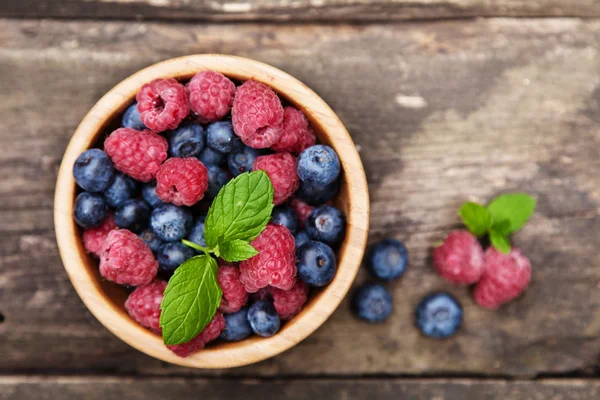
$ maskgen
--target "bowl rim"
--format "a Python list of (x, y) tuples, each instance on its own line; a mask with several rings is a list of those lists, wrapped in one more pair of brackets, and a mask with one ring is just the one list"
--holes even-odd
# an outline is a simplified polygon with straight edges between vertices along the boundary
[[(55, 230), (60, 254), (66, 271), (76, 291), (86, 306), (101, 324), (127, 344), (157, 359), (182, 366), (211, 369), (243, 366), (272, 357), (294, 346), (319, 328), (339, 305), (349, 290), (359, 269), (366, 244), (369, 225), (369, 198), (365, 173), (357, 149), (345, 127), (327, 103), (305, 85), (290, 75), (268, 64), (242, 57), (214, 54), (202, 54), (169, 59), (142, 69), (122, 81), (105, 94), (86, 115), (70, 139), (59, 170), (55, 192), (54, 213)], [(323, 132), (320, 140), (332, 146), (340, 156), (344, 175), (346, 198), (347, 234), (339, 251), (338, 270), (333, 281), (316, 295), (293, 320), (289, 321), (277, 334), (269, 338), (252, 338), (205, 349), (186, 358), (178, 357), (165, 347), (160, 336), (146, 329), (132, 320), (122, 307), (116, 306), (103, 289), (84, 249), (75, 223), (72, 217), (76, 186), (71, 169), (79, 154), (90, 147), (111, 121), (129, 105), (142, 85), (154, 79), (170, 77), (186, 80), (201, 70), (216, 70), (231, 78), (242, 80), (252, 79), (265, 83), (295, 106), (303, 111), (317, 132)]]

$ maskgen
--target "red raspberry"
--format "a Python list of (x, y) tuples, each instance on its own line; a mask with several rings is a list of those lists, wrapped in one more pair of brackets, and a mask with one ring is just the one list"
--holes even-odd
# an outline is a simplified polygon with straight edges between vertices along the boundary
[(476, 283), (481, 277), (484, 271), (484, 255), (483, 250), (476, 237), (466, 230), (456, 230), (449, 234), (443, 244), (433, 250), (433, 260), (434, 266), (441, 277), (452, 283), (466, 285)]
[(246, 145), (255, 148), (268, 148), (277, 142), (282, 135), (283, 119), (284, 114), (282, 105), (280, 100), (272, 89), (265, 84), (252, 80), (248, 80), (237, 88), (232, 109), (232, 121), (235, 132)]
[(314, 132), (310, 126), (308, 121), (303, 113), (293, 107), (288, 106), (284, 108), (283, 133), (277, 143), (271, 146), (272, 149), (277, 152), (288, 152), (297, 155), (307, 148), (314, 145), (316, 142), (316, 138)]
[(298, 219), (300, 229), (304, 229), (306, 221), (309, 215), (314, 209), (315, 207), (311, 206), (303, 201), (297, 198), (292, 198), (289, 204), (292, 209), (297, 213)]
[(150, 249), (141, 238), (130, 231), (125, 229), (119, 229), (110, 231), (105, 241), (100, 259), (100, 274), (107, 280), (120, 284), (136, 286), (147, 284), (156, 277), (158, 269), (158, 262), (154, 257)]
[(94, 228), (86, 229), (83, 233), (83, 241), (85, 250), (89, 253), (91, 253), (99, 257), (101, 256), (102, 249), (104, 242), (110, 231), (117, 228), (115, 223), (113, 214), (109, 212), (109, 214), (100, 226)]
[(223, 296), (218, 310), (224, 313), (232, 313), (241, 309), (243, 305), (245, 305), (248, 299), (248, 294), (239, 279), (240, 275), (239, 269), (234, 266), (220, 264), (218, 272), (218, 282), (223, 292)]
[(294, 238), (288, 229), (282, 226), (269, 224), (258, 237), (253, 240), (250, 244), (260, 253), (251, 258), (240, 263), (240, 280), (245, 287), (247, 292), (254, 293), (260, 289), (269, 285), (285, 290), (291, 289), (295, 282), (296, 270), (295, 245)]
[(207, 325), (205, 329), (194, 338), (188, 342), (176, 345), (169, 345), (167, 346), (172, 352), (181, 357), (186, 357), (202, 349), (210, 342), (218, 338), (221, 332), (225, 329), (226, 323), (222, 314), (217, 311), (211, 322)]
[(148, 284), (137, 287), (128, 297), (125, 303), (125, 308), (131, 317), (139, 324), (157, 333), (161, 333), (160, 320), (160, 305), (162, 301), (167, 282), (160, 280), (154, 280)]
[(143, 131), (139, 131), (129, 128), (119, 128), (110, 134), (104, 144), (105, 151), (111, 159), (116, 169), (126, 174), (139, 181), (146, 182), (153, 180), (160, 166), (167, 157), (168, 144), (165, 138), (157, 134), (147, 130)]
[(157, 196), (162, 200), (180, 206), (184, 205), (191, 206), (203, 198), (208, 186), (208, 172), (203, 163), (196, 158), (192, 157), (188, 158), (171, 158), (163, 163), (156, 174), (157, 186), (155, 190)]
[(253, 167), (253, 171), (264, 170), (269, 177), (274, 188), (274, 196), (273, 203), (277, 205), (281, 204), (287, 200), (297, 189), (299, 184), (299, 179), (296, 170), (296, 158), (289, 153), (278, 153), (275, 154), (260, 156), (255, 159)]
[(142, 86), (136, 97), (138, 103), (137, 108), (140, 114), (140, 118), (146, 127), (156, 132), (174, 129), (184, 120), (189, 113), (188, 97), (184, 86), (171, 77), (166, 79), (156, 79)]
[(300, 312), (307, 300), (309, 288), (303, 281), (297, 279), (295, 285), (290, 290), (286, 291), (275, 288), (271, 288), (271, 292), (273, 299), (273, 303), (276, 310), (282, 320), (288, 320), (292, 318)]
[(485, 252), (485, 271), (481, 279), (475, 287), (474, 292), (474, 297), (477, 303), (485, 308), (496, 309), (502, 305), (518, 297), (527, 287), (531, 278), (531, 264), (527, 257), (524, 256), (520, 250), (513, 248), (509, 254), (504, 254), (491, 247)]
[(221, 73), (214, 71), (200, 71), (191, 79), (186, 88), (189, 98), (190, 108), (197, 116), (199, 122), (204, 123), (214, 122), (221, 119), (228, 114), (231, 108), (236, 89), (235, 84)]

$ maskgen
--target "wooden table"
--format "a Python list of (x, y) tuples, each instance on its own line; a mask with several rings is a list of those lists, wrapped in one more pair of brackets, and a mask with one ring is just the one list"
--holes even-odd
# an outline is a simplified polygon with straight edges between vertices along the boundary
[[(0, 131), (2, 142), (0, 157), (0, 309), (0, 399), (246, 398), (337, 399), (600, 399), (600, 56), (600, 3), (596, 0), (277, 0), (241, 1), (129, 0), (2, 0), (0, 8)], [(57, 168), (68, 140), (80, 120), (100, 96), (120, 80), (144, 66), (175, 56), (212, 52), (236, 54), (264, 61), (291, 73), (317, 91), (339, 115), (357, 143), (367, 171), (372, 199), (371, 241), (390, 235), (405, 241), (410, 251), (410, 268), (402, 280), (392, 286), (396, 312), (387, 324), (372, 326), (353, 319), (347, 299), (324, 326), (297, 347), (269, 361), (240, 369), (212, 371), (184, 369), (153, 360), (117, 340), (92, 317), (75, 293), (58, 257), (52, 222), (52, 202)], [(457, 209), (467, 198), (484, 202), (500, 192), (525, 191), (537, 196), (540, 207), (529, 225), (514, 240), (530, 258), (534, 268), (532, 285), (522, 298), (496, 312), (486, 311), (476, 306), (465, 289), (446, 285), (432, 270), (429, 256), (433, 245), (459, 224)], [(423, 338), (413, 326), (413, 310), (421, 297), (437, 288), (451, 291), (464, 303), (466, 321), (459, 336), (440, 342)]]

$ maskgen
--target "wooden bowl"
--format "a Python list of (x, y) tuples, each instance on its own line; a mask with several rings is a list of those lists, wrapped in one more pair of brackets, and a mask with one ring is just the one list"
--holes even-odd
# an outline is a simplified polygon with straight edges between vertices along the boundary
[[(121, 82), (100, 99), (79, 125), (68, 145), (61, 164), (56, 187), (54, 213), (56, 234), (62, 261), (75, 289), (92, 314), (111, 332), (133, 347), (155, 358), (179, 365), (200, 368), (222, 368), (246, 365), (272, 357), (294, 346), (316, 330), (334, 311), (348, 291), (360, 266), (367, 238), (369, 219), (369, 201), (365, 173), (356, 148), (346, 129), (331, 108), (315, 93), (293, 77), (271, 66), (244, 58), (220, 55), (195, 55), (168, 60), (143, 69)], [(240, 342), (215, 344), (187, 358), (177, 357), (164, 346), (162, 338), (134, 322), (124, 310), (125, 290), (101, 278), (98, 271), (98, 262), (85, 252), (81, 238), (81, 232), (72, 219), (76, 187), (72, 172), (73, 165), (79, 154), (96, 144), (115, 126), (115, 122), (133, 101), (140, 86), (154, 79), (171, 77), (182, 80), (190, 79), (197, 71), (205, 69), (216, 70), (233, 79), (242, 80), (254, 79), (270, 86), (283, 98), (303, 111), (312, 124), (320, 141), (333, 147), (339, 155), (343, 168), (342, 186), (336, 202), (347, 216), (347, 233), (338, 253), (338, 270), (334, 279), (328, 286), (314, 293), (301, 313), (285, 324), (277, 334), (269, 338), (253, 337)]]

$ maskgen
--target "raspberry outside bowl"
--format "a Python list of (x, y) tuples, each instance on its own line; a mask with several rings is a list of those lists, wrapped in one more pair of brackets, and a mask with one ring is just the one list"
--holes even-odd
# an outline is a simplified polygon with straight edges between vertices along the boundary
[[(69, 277), (78, 294), (91, 312), (108, 330), (133, 347), (155, 358), (178, 365), (199, 368), (225, 368), (246, 365), (272, 357), (296, 345), (322, 325), (338, 306), (348, 291), (356, 275), (362, 259), (367, 238), (369, 219), (369, 200), (365, 173), (354, 143), (338, 117), (318, 95), (296, 79), (278, 69), (260, 62), (238, 57), (221, 55), (195, 55), (168, 60), (143, 69), (121, 82), (100, 99), (85, 117), (70, 140), (62, 161), (56, 185), (54, 215), (57, 240), (62, 260)], [(310, 121), (320, 142), (332, 146), (340, 156), (343, 169), (342, 187), (334, 203), (347, 215), (347, 233), (338, 253), (338, 269), (334, 279), (329, 285), (313, 294), (301, 313), (285, 324), (277, 334), (269, 338), (254, 337), (238, 342), (226, 343), (218, 342), (187, 358), (179, 358), (165, 347), (161, 337), (144, 328), (131, 319), (123, 307), (128, 293), (122, 288), (101, 278), (96, 260), (85, 252), (79, 229), (73, 220), (74, 202), (77, 191), (72, 172), (73, 165), (79, 154), (91, 147), (115, 126), (125, 110), (133, 101), (141, 86), (157, 78), (189, 79), (199, 70), (216, 70), (231, 78), (242, 81), (253, 79), (267, 84), (283, 98), (303, 112)]]

